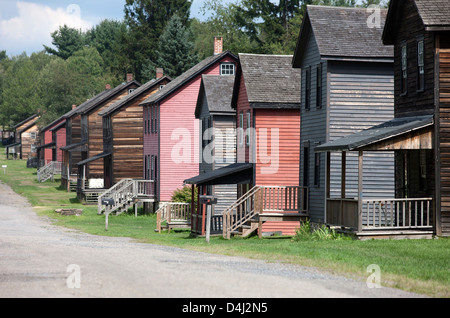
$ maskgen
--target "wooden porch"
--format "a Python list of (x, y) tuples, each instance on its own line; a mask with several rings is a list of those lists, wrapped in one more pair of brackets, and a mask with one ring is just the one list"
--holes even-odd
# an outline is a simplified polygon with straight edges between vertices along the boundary
[[(246, 193), (233, 204), (220, 214), (211, 216), (210, 229), (210, 235), (221, 235), (228, 240), (232, 235), (236, 235), (245, 237), (256, 231), (261, 239), (263, 224), (267, 222), (298, 222), (300, 228), (302, 222), (306, 221), (308, 214), (308, 188), (296, 186), (255, 186)], [(199, 203), (196, 210), (198, 212), (192, 214), (192, 232), (201, 235), (205, 235), (206, 225), (207, 221), (206, 208), (202, 207)]]
[[(431, 169), (424, 164), (416, 171), (409, 166), (407, 154), (414, 151), (433, 151), (432, 117), (416, 117), (397, 119), (387, 123), (317, 147), (315, 151), (325, 151), (327, 155), (326, 200), (325, 223), (330, 226), (334, 227), (338, 230), (354, 234), (359, 239), (386, 238), (431, 238), (435, 233), (436, 216), (435, 211), (435, 201), (433, 191), (421, 193), (426, 195), (421, 197), (417, 191), (409, 191), (412, 184), (417, 188), (418, 179), (423, 178), (423, 173)], [(395, 193), (396, 197), (375, 197), (373, 193), (365, 193), (363, 186), (363, 159), (365, 151), (393, 151), (404, 161), (401, 167), (396, 166), (396, 172), (403, 176), (403, 187)], [(341, 178), (341, 197), (335, 198), (330, 197), (330, 156), (331, 151), (340, 151), (342, 155)], [(358, 152), (357, 183), (357, 197), (346, 197), (346, 151), (354, 151)]]

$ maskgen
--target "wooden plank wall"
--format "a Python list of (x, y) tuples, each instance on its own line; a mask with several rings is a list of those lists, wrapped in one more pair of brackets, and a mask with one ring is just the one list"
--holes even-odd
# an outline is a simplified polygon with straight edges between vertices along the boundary
[(439, 74), (439, 79), (440, 85), (439, 90), (440, 94), (439, 98), (440, 114), (440, 138), (439, 142), (440, 146), (440, 160), (441, 164), (440, 179), (441, 207), (441, 228), (443, 236), (450, 236), (450, 44), (449, 47), (439, 49), (439, 63), (440, 67)]
[[(112, 98), (98, 106), (95, 110), (91, 111), (88, 115), (88, 153), (87, 158), (89, 158), (99, 154), (103, 152), (103, 117), (98, 115), (100, 112), (108, 107), (125, 96), (129, 94), (129, 89), (135, 89), (138, 87), (135, 85), (131, 85), (123, 90)], [(103, 178), (104, 174), (104, 167), (103, 160), (96, 160), (88, 164), (87, 172), (87, 178)]]
[(146, 94), (131, 103), (123, 107), (112, 115), (113, 146), (112, 148), (113, 152), (112, 156), (113, 168), (113, 184), (114, 184), (125, 178), (132, 178), (137, 179), (143, 177), (143, 136), (143, 107), (138, 105), (151, 95)]
[[(22, 159), (26, 160), (37, 156), (37, 152), (36, 151), (32, 152), (31, 146), (34, 145), (37, 147), (39, 145), (38, 140), (39, 133), (37, 125), (33, 125), (33, 126), (26, 130), (26, 131), (22, 132)], [(31, 133), (35, 134), (36, 138), (31, 138)]]

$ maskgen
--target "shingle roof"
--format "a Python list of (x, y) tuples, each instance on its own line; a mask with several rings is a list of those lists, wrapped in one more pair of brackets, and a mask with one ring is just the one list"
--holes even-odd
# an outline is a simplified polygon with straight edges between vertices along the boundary
[(286, 104), (298, 104), (300, 107), (300, 100), (301, 70), (292, 68), (292, 55), (275, 55), (253, 54), (239, 54), (240, 67), (245, 83), (249, 103), (267, 104), (269, 103), (281, 105)]
[(351, 151), (381, 141), (432, 125), (433, 123), (433, 115), (428, 115), (426, 116), (396, 118), (387, 122), (336, 140), (326, 143), (315, 148), (315, 152), (334, 151)]
[(376, 22), (370, 18), (373, 12), (364, 8), (334, 7), (325, 6), (307, 5), (307, 13), (301, 28), (296, 51), (294, 57), (294, 66), (299, 67), (310, 33), (313, 32), (321, 56), (331, 58), (379, 59), (388, 60), (393, 60), (393, 47), (389, 46), (383, 45), (382, 38), (383, 30), (387, 14), (387, 9), (380, 9), (380, 26), (371, 23)]
[(109, 90), (106, 90), (100, 93), (88, 100), (83, 103), (77, 107), (71, 110), (62, 116), (64, 118), (69, 118), (78, 113), (79, 110), (87, 106), (88, 104), (93, 103), (94, 103), (109, 92)]
[(200, 113), (201, 105), (203, 101), (203, 96), (205, 96), (207, 101), (208, 108), (211, 113), (217, 112), (226, 114), (227, 113), (234, 114), (235, 110), (231, 106), (231, 101), (233, 93), (233, 89), (235, 80), (235, 76), (230, 76), (202, 75), (202, 81), (201, 88), (197, 105), (195, 112), (196, 117), (198, 117)]
[[(421, 18), (426, 30), (437, 30), (450, 31), (450, 0), (413, 0), (417, 8), (418, 13)], [(399, 23), (405, 0), (391, 0), (383, 35), (383, 42), (386, 44), (394, 44), (394, 38), (398, 23)]]
[(429, 26), (450, 26), (450, 0), (416, 0), (415, 2), (424, 25)]
[(165, 80), (171, 80), (168, 76), (164, 76), (159, 79), (154, 79), (146, 83), (139, 87), (134, 91), (130, 94), (124, 97), (99, 113), (100, 116), (104, 116), (108, 114), (110, 114), (132, 100), (149, 90), (158, 85)]
[(39, 115), (35, 114), (31, 116), (20, 122), (14, 126), (12, 127), (15, 128), (16, 128), (35, 118)]
[(191, 79), (202, 73), (206, 69), (224, 57), (228, 55), (233, 57), (237, 59), (237, 57), (229, 51), (224, 51), (222, 54), (215, 55), (208, 57), (190, 69), (173, 80), (168, 84), (161, 90), (151, 96), (139, 105), (144, 105), (158, 102), (164, 98), (168, 96), (179, 88)]

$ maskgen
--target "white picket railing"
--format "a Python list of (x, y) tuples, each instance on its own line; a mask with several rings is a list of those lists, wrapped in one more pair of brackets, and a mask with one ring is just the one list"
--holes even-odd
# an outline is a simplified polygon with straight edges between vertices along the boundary
[(51, 162), (37, 170), (37, 178), (38, 182), (44, 182), (50, 179), (52, 179), (53, 182), (54, 180), (54, 176), (57, 174), (61, 174), (62, 172), (62, 162), (52, 161)]

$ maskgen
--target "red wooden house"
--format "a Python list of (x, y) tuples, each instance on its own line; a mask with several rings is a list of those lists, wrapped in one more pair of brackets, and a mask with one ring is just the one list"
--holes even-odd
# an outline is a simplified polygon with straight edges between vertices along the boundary
[(150, 128), (144, 132), (144, 157), (149, 162), (145, 176), (156, 181), (156, 202), (170, 202), (174, 191), (183, 187), (183, 180), (199, 173), (198, 119), (195, 118), (195, 112), (202, 75), (234, 75), (237, 57), (228, 51), (222, 52), (216, 51), (214, 55), (205, 59), (172, 81), (159, 91), (151, 96), (140, 105), (144, 107), (144, 125)]
[[(56, 136), (53, 128), (65, 126), (65, 118), (60, 117), (46, 126), (41, 129), (39, 133), (40, 135), (40, 146), (37, 147), (39, 161), (38, 168), (46, 165), (53, 161), (58, 161), (58, 152), (60, 158), (59, 162), (62, 162), (62, 152), (56, 145)], [(65, 146), (65, 143), (61, 146)], [(64, 137), (65, 140), (65, 134)]]
[[(200, 194), (206, 194), (203, 189), (208, 185), (233, 183), (238, 185), (238, 200), (223, 212), (223, 235), (229, 237), (234, 230), (246, 235), (259, 228), (259, 236), (264, 232), (280, 232), (284, 234), (293, 234), (299, 225), (299, 220), (306, 218), (307, 207), (305, 190), (299, 186), (300, 126), (300, 71), (291, 67), (292, 56), (247, 54), (239, 54), (239, 59), (232, 100), (232, 106), (236, 111), (237, 138), (236, 143), (237, 163), (187, 180), (186, 183), (200, 186)], [(204, 209), (198, 209), (199, 213), (204, 213)], [(248, 231), (243, 228), (249, 227)]]

